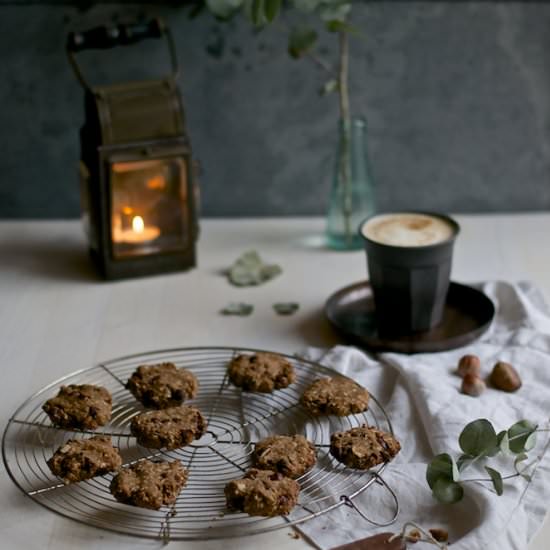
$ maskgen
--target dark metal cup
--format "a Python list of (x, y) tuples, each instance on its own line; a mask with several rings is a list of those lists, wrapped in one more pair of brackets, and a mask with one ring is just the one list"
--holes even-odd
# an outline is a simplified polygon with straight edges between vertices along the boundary
[[(459, 224), (446, 215), (424, 212), (410, 212), (406, 214), (417, 214), (440, 218), (449, 224), (453, 231), (452, 236), (446, 240), (425, 246), (398, 246), (377, 242), (368, 238), (362, 231), (367, 221), (381, 214), (367, 218), (360, 226), (359, 231), (364, 240), (371, 286), (373, 291), (377, 326), (381, 335), (404, 335), (429, 330), (435, 327), (441, 322), (450, 281), (453, 247), (455, 239), (460, 230)], [(395, 212), (396, 216), (405, 213)]]

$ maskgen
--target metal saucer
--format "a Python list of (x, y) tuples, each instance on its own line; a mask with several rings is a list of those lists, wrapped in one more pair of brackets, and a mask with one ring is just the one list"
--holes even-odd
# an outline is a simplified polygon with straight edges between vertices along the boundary
[(378, 332), (375, 320), (375, 305), (371, 287), (368, 281), (361, 281), (340, 289), (329, 297), (325, 305), (325, 314), (334, 327), (348, 340), (359, 346), (375, 351), (390, 351), (404, 353), (439, 352), (463, 346), (478, 338), (488, 329), (495, 314), (494, 303), (482, 292), (469, 286), (451, 282), (448, 293), (442, 323), (432, 330), (402, 336), (382, 337)]

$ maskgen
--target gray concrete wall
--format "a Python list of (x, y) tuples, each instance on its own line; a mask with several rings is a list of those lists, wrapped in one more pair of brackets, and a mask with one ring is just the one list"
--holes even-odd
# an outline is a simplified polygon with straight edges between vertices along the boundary
[[(79, 189), (75, 170), (78, 156), (77, 129), (82, 120), (82, 92), (72, 74), (63, 52), (66, 32), (108, 20), (130, 18), (141, 13), (163, 15), (171, 25), (184, 71), (182, 88), (194, 150), (203, 167), (202, 185), (203, 215), (284, 215), (324, 213), (330, 181), (330, 157), (334, 148), (337, 113), (335, 97), (319, 97), (317, 91), (324, 80), (322, 72), (307, 60), (293, 61), (286, 54), (286, 32), (280, 24), (255, 36), (244, 22), (218, 24), (208, 16), (189, 21), (181, 9), (167, 6), (117, 4), (97, 5), (83, 11), (72, 5), (13, 5), (0, 2), (0, 217), (74, 217), (79, 215)], [(414, 208), (464, 212), (550, 209), (550, 5), (544, 3), (476, 2), (405, 2), (372, 2), (354, 7), (354, 20), (367, 38), (352, 40), (352, 101), (354, 111), (368, 117), (370, 157), (381, 209)], [(152, 42), (143, 48), (81, 56), (88, 74), (96, 81), (161, 74), (166, 65), (164, 48)], [(335, 37), (326, 35), (321, 47), (329, 61), (334, 61)]]

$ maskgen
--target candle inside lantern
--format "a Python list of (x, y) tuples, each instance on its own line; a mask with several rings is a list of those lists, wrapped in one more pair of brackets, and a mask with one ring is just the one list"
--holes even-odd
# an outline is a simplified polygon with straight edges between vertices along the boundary
[(146, 243), (154, 240), (160, 236), (160, 229), (154, 225), (146, 226), (143, 217), (138, 215), (131, 216), (131, 228), (126, 228), (125, 218), (127, 219), (128, 213), (128, 209), (123, 209), (122, 214), (113, 226), (113, 241), (117, 243), (138, 244)]

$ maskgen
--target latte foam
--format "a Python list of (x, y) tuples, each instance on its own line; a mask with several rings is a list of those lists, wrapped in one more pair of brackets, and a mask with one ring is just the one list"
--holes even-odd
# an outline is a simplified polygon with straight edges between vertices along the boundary
[(443, 218), (420, 213), (395, 213), (376, 216), (367, 221), (361, 230), (364, 236), (372, 241), (392, 246), (413, 247), (428, 246), (446, 241), (455, 235), (455, 227)]

